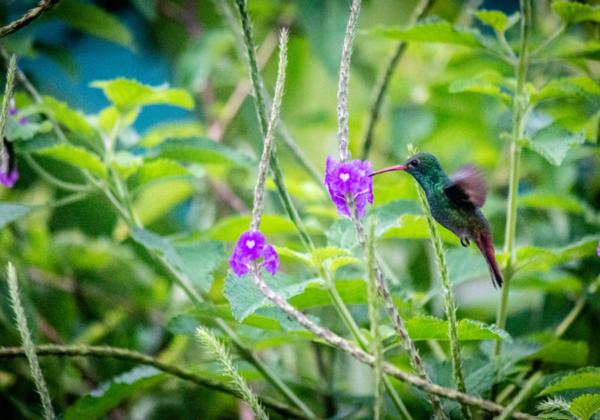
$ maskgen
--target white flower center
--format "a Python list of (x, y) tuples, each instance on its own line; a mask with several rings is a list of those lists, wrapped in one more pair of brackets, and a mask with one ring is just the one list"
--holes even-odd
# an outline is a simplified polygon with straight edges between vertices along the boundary
[(246, 243), (246, 247), (249, 249), (253, 249), (253, 248), (255, 245), (255, 241), (253, 240), (247, 240)]
[(344, 182), (345, 182), (350, 178), (350, 174), (348, 173), (340, 173), (339, 178)]

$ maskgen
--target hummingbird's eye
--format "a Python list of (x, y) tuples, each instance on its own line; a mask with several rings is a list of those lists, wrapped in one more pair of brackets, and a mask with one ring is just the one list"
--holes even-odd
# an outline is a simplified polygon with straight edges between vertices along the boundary
[(417, 159), (412, 159), (414, 160), (409, 161), (407, 165), (409, 167), (415, 167), (419, 165), (420, 163), (421, 162)]

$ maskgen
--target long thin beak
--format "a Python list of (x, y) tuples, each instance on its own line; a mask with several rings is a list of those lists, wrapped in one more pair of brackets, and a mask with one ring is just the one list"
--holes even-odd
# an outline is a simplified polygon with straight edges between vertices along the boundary
[(395, 171), (399, 171), (399, 170), (403, 171), (407, 169), (407, 166), (405, 165), (397, 165), (393, 166), (376, 171), (371, 173), (369, 176), (372, 176), (388, 172)]

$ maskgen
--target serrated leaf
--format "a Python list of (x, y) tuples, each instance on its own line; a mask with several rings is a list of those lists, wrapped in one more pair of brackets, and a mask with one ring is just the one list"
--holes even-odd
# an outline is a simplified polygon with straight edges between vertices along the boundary
[(204, 137), (189, 139), (174, 139), (163, 143), (151, 151), (150, 153), (159, 157), (174, 159), (182, 162), (221, 165), (235, 165), (249, 168), (254, 167), (256, 163), (254, 159), (222, 144)]
[(519, 205), (524, 208), (531, 208), (561, 210), (565, 212), (576, 214), (583, 214), (585, 211), (585, 207), (583, 203), (576, 198), (568, 194), (559, 194), (551, 193), (536, 192), (519, 196)]
[(332, 260), (329, 267), (330, 270), (334, 275), (338, 269), (345, 266), (350, 265), (358, 265), (362, 263), (358, 258), (352, 257), (340, 257)]
[(138, 187), (148, 183), (157, 181), (183, 177), (189, 177), (192, 175), (189, 170), (174, 160), (168, 159), (156, 159), (149, 161), (144, 161), (129, 181), (132, 186)]
[(22, 204), (12, 203), (0, 203), (0, 229), (5, 227), (8, 224), (27, 216), (37, 208), (29, 205)]
[(595, 255), (600, 235), (589, 235), (574, 243), (558, 248), (546, 248), (531, 246), (525, 246), (518, 249), (517, 252), (518, 270), (545, 272), (563, 263), (577, 259)]
[(177, 254), (180, 258), (183, 265), (182, 268), (194, 285), (203, 290), (209, 290), (212, 285), (213, 278), (213, 274), (218, 267), (224, 262), (227, 256), (223, 243), (216, 241), (197, 241), (189, 243), (172, 243)]
[(500, 11), (496, 10), (480, 10), (475, 13), (475, 15), (479, 21), (493, 28), (496, 32), (501, 33), (505, 32), (507, 30), (517, 22), (519, 18), (519, 14), (518, 12), (510, 16), (510, 17)]
[(583, 76), (574, 76), (572, 77), (566, 77), (552, 80), (542, 87), (539, 91), (535, 92), (531, 95), (532, 102), (536, 103), (546, 99), (550, 99), (564, 97), (574, 97), (587, 98), (595, 96), (600, 96), (600, 85), (591, 78)]
[(163, 182), (147, 184), (144, 189), (138, 190), (134, 205), (134, 210), (143, 224), (147, 225), (156, 221), (165, 215), (182, 202), (190, 197), (194, 192), (194, 186), (187, 180), (183, 180), (172, 178)]
[(116, 152), (113, 158), (112, 164), (121, 177), (126, 180), (131, 176), (138, 171), (142, 164), (143, 160), (140, 156), (136, 156), (126, 151), (123, 150)]
[(373, 34), (383, 36), (387, 38), (410, 42), (422, 42), (439, 43), (461, 45), (471, 47), (476, 47), (481, 46), (480, 35), (477, 31), (465, 28), (455, 27), (450, 23), (435, 17), (431, 17), (424, 20), (409, 28), (390, 28), (380, 27), (372, 30)]
[(90, 86), (102, 89), (106, 97), (116, 106), (122, 111), (129, 111), (135, 108), (148, 105), (170, 105), (180, 107), (186, 109), (193, 109), (194, 105), (193, 99), (189, 93), (183, 89), (171, 88), (165, 85), (155, 87), (143, 84), (135, 80), (123, 78), (119, 78), (107, 81), (95, 81)]
[(128, 47), (133, 47), (133, 36), (129, 29), (113, 16), (97, 6), (90, 3), (75, 1), (66, 1), (60, 3), (51, 14), (57, 16), (67, 24), (77, 29), (103, 39)]
[(51, 121), (44, 121), (40, 123), (30, 121), (26, 124), (21, 124), (13, 118), (8, 118), (5, 127), (5, 137), (12, 142), (23, 140), (32, 140), (37, 134), (49, 133), (53, 127)]
[(539, 274), (528, 277), (515, 279), (511, 287), (522, 290), (529, 290), (537, 292), (542, 291), (546, 293), (552, 293), (562, 295), (569, 293), (581, 293), (583, 290), (583, 284), (576, 276), (563, 276), (548, 278)]
[(600, 387), (600, 368), (594, 367), (590, 367), (586, 368), (583, 368), (579, 370), (563, 376), (544, 388), (540, 395), (545, 395), (562, 391), (575, 389)]
[(327, 260), (338, 257), (342, 256), (346, 256), (351, 253), (346, 249), (339, 248), (335, 247), (326, 247), (324, 248), (317, 248), (313, 250), (312, 255), (312, 261), (314, 266), (319, 267)]
[[(405, 322), (410, 336), (414, 341), (431, 340), (440, 340), (444, 341), (448, 340), (448, 321), (430, 316), (420, 316), (409, 319)], [(458, 333), (460, 341), (472, 341), (494, 339), (511, 340), (510, 335), (505, 331), (493, 325), (488, 325), (481, 322), (467, 319), (463, 319), (458, 321)]]
[[(229, 273), (226, 279), (225, 284), (224, 294), (231, 306), (232, 313), (236, 320), (240, 322), (260, 308), (271, 304), (267, 297), (263, 295), (253, 282), (247, 275), (240, 277)], [(274, 277), (269, 274), (265, 274), (263, 278), (269, 287), (286, 299), (288, 299), (301, 293), (309, 285), (322, 282), (322, 280), (313, 278), (307, 279), (300, 279), (281, 273), (277, 273)]]
[(139, 108), (136, 108), (128, 110), (123, 110), (119, 111), (116, 106), (107, 106), (98, 114), (98, 125), (103, 132), (108, 135), (113, 136), (118, 124), (120, 130), (133, 124), (136, 120), (139, 114)]
[(551, 125), (538, 131), (530, 138), (525, 140), (525, 146), (534, 151), (543, 157), (550, 163), (556, 166), (560, 166), (563, 161), (566, 157), (569, 150), (573, 147), (585, 143), (585, 136), (581, 133), (572, 133), (562, 128), (555, 125)]
[(107, 172), (106, 168), (98, 156), (82, 147), (66, 143), (58, 143), (48, 147), (35, 150), (35, 153), (60, 161), (85, 170), (88, 170), (94, 174), (103, 178), (107, 177)]
[(471, 79), (455, 80), (449, 87), (449, 93), (455, 93), (466, 92), (483, 94), (494, 97), (501, 100), (505, 105), (510, 105), (512, 98), (510, 95), (502, 91), (501, 87), (495, 84), (475, 78)]
[(140, 142), (140, 145), (146, 147), (151, 147), (159, 145), (168, 139), (172, 139), (196, 137), (203, 135), (205, 130), (203, 126), (196, 122), (191, 121), (187, 122), (164, 123), (153, 126), (145, 133)]
[(583, 420), (588, 420), (596, 413), (600, 410), (600, 393), (598, 394), (585, 394), (578, 397), (572, 400), (569, 407), (569, 411), (580, 419)]
[(568, 24), (581, 22), (584, 21), (589, 21), (600, 22), (600, 6), (568, 1), (556, 1), (552, 3), (552, 10), (559, 15), (564, 22)]
[(89, 137), (95, 134), (94, 128), (89, 123), (85, 117), (84, 114), (79, 111), (70, 108), (66, 102), (61, 101), (49, 96), (44, 96), (43, 99), (42, 110), (60, 124), (72, 132)]
[(277, 252), (280, 257), (282, 256), (294, 259), (308, 266), (312, 266), (312, 262), (310, 256), (304, 253), (298, 252), (291, 249), (285, 247), (275, 246)]
[(120, 375), (114, 378), (109, 382), (104, 384), (89, 394), (79, 399), (64, 412), (64, 420), (90, 419), (90, 420), (101, 418), (111, 410), (136, 393), (158, 384), (166, 379), (166, 375), (154, 367), (146, 366), (137, 367), (126, 373)]

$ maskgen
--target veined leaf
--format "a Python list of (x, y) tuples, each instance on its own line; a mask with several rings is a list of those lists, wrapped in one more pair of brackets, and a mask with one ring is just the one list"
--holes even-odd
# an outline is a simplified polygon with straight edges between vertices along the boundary
[(581, 293), (583, 290), (583, 284), (577, 277), (566, 275), (555, 277), (549, 277), (534, 273), (530, 276), (523, 278), (518, 278), (512, 283), (512, 287), (523, 290), (529, 290), (538, 292), (543, 291), (547, 293), (561, 294), (570, 293)]
[(481, 46), (480, 35), (477, 31), (471, 29), (455, 27), (450, 23), (435, 17), (431, 17), (424, 20), (411, 27), (404, 29), (400, 28), (380, 27), (372, 30), (373, 34), (383, 36), (387, 38), (410, 42), (423, 42), (453, 44), (474, 47)]
[[(448, 340), (448, 321), (430, 316), (420, 316), (409, 319), (405, 322), (410, 336), (414, 340)], [(471, 341), (493, 339), (511, 340), (510, 335), (505, 331), (493, 325), (488, 325), (481, 322), (467, 319), (463, 319), (458, 321), (458, 331), (459, 339), (463, 341)]]
[(555, 339), (545, 344), (538, 350), (526, 358), (536, 360), (541, 360), (545, 362), (562, 364), (574, 366), (582, 366), (586, 364), (588, 360), (589, 348), (586, 342), (580, 341), (574, 341)]
[(127, 179), (135, 173), (136, 173), (142, 164), (143, 160), (140, 156), (136, 156), (126, 151), (122, 150), (115, 153), (113, 158), (112, 165), (117, 171), (123, 179)]
[(542, 272), (546, 272), (560, 264), (573, 260), (590, 256), (595, 255), (597, 244), (600, 239), (600, 235), (591, 235), (583, 238), (579, 241), (560, 248), (553, 249), (530, 246), (521, 247), (517, 251), (518, 271), (522, 270)]
[(534, 151), (542, 156), (552, 165), (559, 166), (566, 157), (569, 150), (575, 146), (584, 143), (586, 137), (581, 133), (572, 133), (562, 128), (555, 125), (551, 125), (538, 131), (529, 139), (525, 139), (525, 144), (530, 150)]
[(520, 15), (518, 12), (510, 16), (510, 17), (500, 11), (496, 10), (480, 10), (475, 13), (475, 15), (479, 21), (491, 27), (498, 33), (503, 33), (515, 24), (519, 19)]
[(495, 84), (475, 78), (471, 79), (467, 79), (457, 80), (452, 83), (449, 88), (450, 93), (455, 93), (466, 92), (483, 94), (494, 97), (501, 100), (505, 105), (510, 105), (512, 99), (510, 95), (502, 91), (501, 87)]
[(177, 254), (180, 258), (185, 272), (193, 283), (198, 287), (204, 290), (209, 290), (212, 284), (214, 271), (225, 261), (227, 255), (224, 248), (223, 243), (216, 241), (196, 241), (189, 243), (172, 243)]
[(256, 166), (254, 159), (235, 150), (207, 138), (203, 137), (188, 139), (177, 139), (164, 142), (151, 152), (160, 157), (174, 159), (183, 162), (206, 164), (225, 165), (235, 165), (248, 168)]
[(338, 257), (350, 255), (350, 251), (346, 249), (339, 248), (333, 247), (326, 247), (324, 248), (316, 248), (312, 253), (312, 262), (315, 267), (319, 267), (326, 261)]
[[(232, 313), (236, 320), (242, 321), (258, 309), (271, 303), (255, 285), (248, 275), (240, 277), (230, 274), (226, 278), (224, 293), (231, 306)], [(308, 279), (299, 279), (278, 272), (274, 277), (269, 274), (265, 274), (263, 278), (268, 285), (277, 293), (287, 299), (300, 294), (308, 285), (321, 282), (323, 280), (314, 278)]]
[(591, 5), (577, 2), (565, 1), (556, 1), (552, 3), (552, 10), (559, 15), (564, 22), (568, 24), (581, 22), (584, 21), (589, 21), (600, 22), (600, 6), (596, 5)]
[(36, 207), (24, 204), (10, 203), (0, 203), (0, 229), (5, 227), (8, 224), (12, 222), (25, 217), (29, 215)]
[(146, 147), (151, 147), (159, 145), (168, 139), (172, 139), (198, 137), (204, 134), (205, 130), (203, 126), (198, 123), (193, 121), (187, 122), (164, 123), (153, 126), (145, 133), (140, 142), (140, 145)]
[(66, 143), (53, 144), (49, 147), (37, 149), (34, 152), (41, 155), (55, 159), (82, 169), (87, 170), (98, 176), (105, 178), (107, 174), (106, 168), (98, 156), (82, 147)]
[[(386, 238), (425, 239), (429, 238), (429, 232), (426, 219), (424, 215), (405, 214), (398, 219), (398, 224), (387, 231), (382, 237)], [(446, 229), (440, 226), (438, 231), (443, 241), (450, 242), (456, 242), (457, 240), (456, 236)]]
[(49, 115), (59, 123), (71, 131), (89, 137), (94, 135), (95, 131), (83, 114), (79, 111), (74, 110), (69, 107), (67, 103), (58, 100), (49, 96), (44, 96), (42, 110)]
[(108, 99), (121, 110), (129, 111), (137, 107), (148, 105), (159, 105), (159, 104), (176, 106), (186, 109), (193, 109), (194, 105), (194, 101), (189, 93), (183, 89), (169, 88), (165, 85), (154, 87), (137, 82), (139, 81), (123, 78), (119, 78), (107, 81), (95, 81), (90, 86), (102, 89)]
[(600, 85), (590, 78), (583, 76), (576, 76), (572, 77), (566, 77), (552, 80), (545, 85), (538, 91), (531, 95), (531, 100), (535, 103), (547, 99), (563, 97), (573, 97), (573, 96), (585, 98), (595, 96), (600, 96)]
[(587, 367), (568, 374), (554, 381), (543, 390), (539, 395), (545, 395), (566, 390), (600, 387), (600, 368), (594, 367)]
[(159, 219), (165, 215), (180, 203), (188, 198), (194, 192), (194, 188), (189, 181), (172, 178), (163, 182), (150, 184), (138, 192), (134, 205), (134, 209), (143, 224), (147, 225)]
[(189, 170), (174, 160), (168, 159), (154, 159), (156, 160), (144, 161), (135, 174), (131, 177), (130, 181), (131, 185), (138, 187), (148, 183), (156, 181), (182, 177), (189, 177), (192, 175)]
[(583, 203), (572, 196), (568, 194), (560, 194), (537, 192), (519, 196), (519, 203), (520, 207), (527, 208), (552, 209), (556, 209), (575, 214), (583, 214), (585, 211), (585, 207)]
[(596, 413), (600, 410), (600, 394), (584, 394), (572, 400), (569, 407), (569, 411), (576, 416), (581, 420), (588, 420)]
[(142, 366), (114, 378), (109, 382), (104, 384), (86, 396), (79, 399), (64, 412), (64, 420), (93, 419), (97, 419), (102, 417), (111, 410), (136, 393), (158, 384), (166, 379), (166, 375), (154, 367)]
[(53, 15), (58, 17), (68, 25), (84, 32), (87, 32), (97, 37), (128, 47), (133, 47), (133, 37), (129, 29), (113, 16), (97, 6), (90, 3), (74, 1), (66, 1), (60, 3), (52, 13)]
[(26, 125), (19, 124), (19, 122), (12, 118), (7, 118), (5, 128), (5, 136), (8, 140), (13, 142), (21, 140), (30, 140), (39, 134), (47, 133), (51, 131), (53, 127), (51, 122), (46, 120), (40, 123), (29, 121)]
[(119, 129), (122, 129), (131, 125), (135, 122), (139, 114), (139, 108), (135, 108), (128, 110), (120, 110), (115, 106), (111, 105), (102, 109), (98, 116), (98, 125), (102, 131), (108, 135), (112, 135), (117, 128), (117, 124), (119, 124)]

